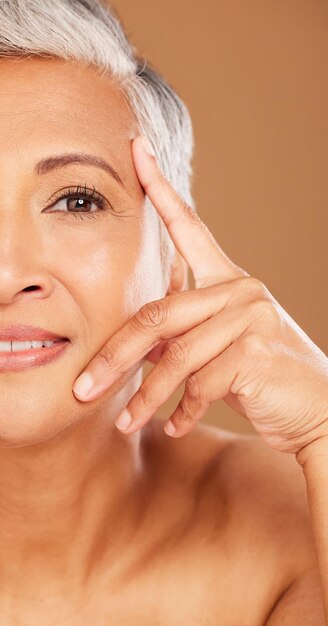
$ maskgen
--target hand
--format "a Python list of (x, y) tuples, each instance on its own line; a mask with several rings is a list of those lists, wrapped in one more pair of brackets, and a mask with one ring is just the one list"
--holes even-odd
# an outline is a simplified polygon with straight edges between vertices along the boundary
[(281, 451), (295, 453), (317, 438), (328, 433), (328, 359), (280, 305), (260, 280), (251, 276), (227, 257), (204, 223), (180, 197), (160, 171), (155, 158), (144, 151), (142, 139), (138, 137), (132, 143), (133, 158), (140, 182), (165, 224), (176, 248), (193, 271), (196, 289), (171, 294), (142, 306), (128, 322), (114, 334), (91, 361), (85, 371), (93, 378), (94, 386), (89, 395), (84, 396), (73, 390), (79, 400), (90, 401), (104, 393), (122, 374), (145, 356), (155, 364), (125, 408), (133, 418), (126, 433), (134, 432), (145, 425), (178, 387), (185, 380), (185, 393), (164, 429), (167, 433), (178, 437), (187, 434), (204, 415), (212, 402), (221, 398), (236, 411), (250, 420), (257, 432), (268, 445)]

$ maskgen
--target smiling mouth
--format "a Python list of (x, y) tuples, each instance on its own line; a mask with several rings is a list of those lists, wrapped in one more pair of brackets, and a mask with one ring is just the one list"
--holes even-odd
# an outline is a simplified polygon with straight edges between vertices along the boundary
[(0, 342), (0, 372), (11, 371), (17, 371), (39, 366), (45, 365), (55, 360), (65, 353), (71, 342), (66, 338), (60, 338), (53, 341), (26, 341)]

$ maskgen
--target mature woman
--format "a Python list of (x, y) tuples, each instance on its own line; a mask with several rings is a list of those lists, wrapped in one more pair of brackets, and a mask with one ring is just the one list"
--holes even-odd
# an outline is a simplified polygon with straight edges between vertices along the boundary
[[(328, 488), (327, 359), (258, 280), (230, 261), (196, 213), (190, 191), (192, 132), (188, 111), (172, 88), (146, 63), (137, 59), (113, 11), (94, 0), (0, 0), (0, 173), (2, 184), (0, 211), (0, 390), (1, 394), (0, 445), (0, 620), (1, 624), (153, 626), (324, 624), (324, 603), (328, 611)], [(237, 436), (199, 422), (210, 404), (220, 397), (252, 423), (260, 436)], [(155, 412), (184, 380), (185, 393), (167, 427)], [(147, 358), (155, 366), (142, 383), (142, 365)], [(188, 289), (188, 265), (195, 276), (195, 289)], [(148, 137), (149, 155), (139, 134)]]

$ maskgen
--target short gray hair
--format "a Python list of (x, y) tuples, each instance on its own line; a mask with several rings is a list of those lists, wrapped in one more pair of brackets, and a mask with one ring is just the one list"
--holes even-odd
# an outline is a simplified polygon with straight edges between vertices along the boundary
[[(134, 47), (129, 41), (115, 9), (102, 0), (0, 0), (0, 58), (20, 57), (27, 58), (32, 56), (55, 57), (94, 66), (99, 74), (108, 73), (116, 79), (137, 121), (140, 132), (148, 137), (156, 153), (161, 171), (177, 191), (183, 200), (196, 211), (191, 192), (191, 180), (192, 174), (191, 161), (194, 145), (193, 129), (188, 109), (178, 94), (150, 63), (138, 55)], [(162, 266), (166, 291), (168, 285), (169, 271), (174, 252), (174, 245), (161, 218), (159, 216)]]

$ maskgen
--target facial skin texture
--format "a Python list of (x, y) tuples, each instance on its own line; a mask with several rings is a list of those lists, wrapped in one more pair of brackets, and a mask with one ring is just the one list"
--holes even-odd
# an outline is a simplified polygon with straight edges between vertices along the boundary
[[(40, 596), (77, 606), (87, 577), (106, 557), (106, 568), (113, 552), (125, 549), (133, 533), (138, 501), (147, 479), (141, 448), (147, 429), (125, 436), (114, 425), (115, 419), (141, 384), (141, 363), (97, 400), (89, 403), (78, 402), (72, 391), (73, 383), (102, 345), (146, 302), (163, 297), (158, 220), (154, 209), (144, 205), (145, 195), (137, 177), (132, 160), (131, 140), (140, 133), (125, 100), (111, 78), (97, 75), (94, 69), (51, 59), (29, 59), (17, 61), (3, 59), (0, 63), (0, 168), (1, 190), (0, 217), (0, 327), (18, 323), (38, 325), (69, 338), (71, 343), (63, 356), (49, 364), (16, 372), (0, 372), (0, 590), (0, 615), (19, 614), (19, 607), (38, 605)], [(125, 190), (107, 172), (92, 166), (72, 164), (41, 176), (33, 172), (36, 162), (45, 157), (72, 151), (87, 152), (108, 160), (122, 177)], [(115, 208), (102, 213), (70, 215), (66, 208), (76, 208), (76, 200), (49, 201), (53, 194), (60, 195), (79, 185), (98, 190)], [(33, 284), (37, 290), (22, 291)]]

